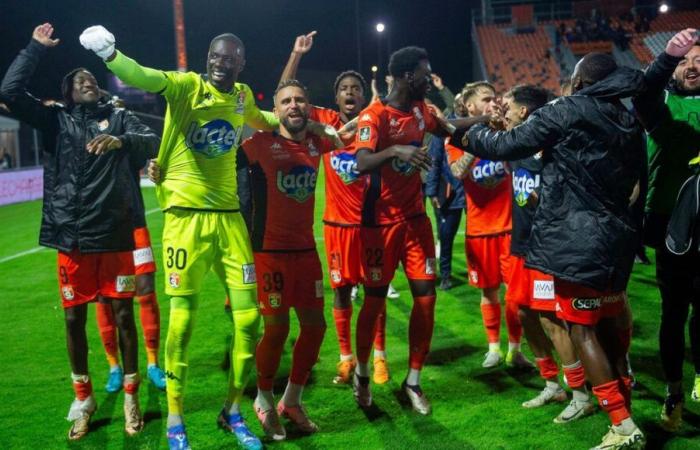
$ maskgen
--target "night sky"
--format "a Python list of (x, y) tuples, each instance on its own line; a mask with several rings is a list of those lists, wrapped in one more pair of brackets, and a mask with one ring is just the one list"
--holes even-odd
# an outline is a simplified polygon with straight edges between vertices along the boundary
[[(344, 2), (311, 0), (298, 1), (278, 0), (229, 1), (219, 0), (184, 0), (188, 69), (203, 73), (207, 48), (211, 37), (224, 32), (234, 32), (245, 42), (247, 65), (239, 80), (251, 85), (254, 91), (266, 93), (262, 106), (270, 107), (269, 99), (288, 57), (295, 36), (313, 30), (318, 30), (313, 49), (302, 61), (298, 78), (308, 84), (304, 77), (324, 80), (324, 85), (310, 83), (312, 97), (325, 107), (332, 97), (332, 78), (342, 70), (357, 69), (358, 54), (354, 0)], [(34, 26), (49, 21), (55, 26), (55, 35), (63, 42), (48, 53), (31, 85), (32, 92), (41, 97), (57, 97), (61, 77), (74, 67), (84, 66), (93, 72), (102, 86), (106, 87), (106, 70), (97, 57), (80, 46), (77, 36), (88, 26), (101, 24), (114, 33), (118, 48), (144, 65), (173, 71), (176, 67), (172, 0), (111, 1), (39, 0), (5, 0), (0, 11), (0, 70), (4, 73), (18, 51), (28, 43)], [(382, 67), (386, 66), (388, 45), (394, 50), (407, 45), (423, 46), (428, 50), (434, 72), (440, 74), (447, 85), (455, 90), (469, 80), (471, 70), (470, 9), (480, 1), (448, 0), (437, 2), (386, 0), (358, 0), (362, 66), (359, 71), (369, 79), (371, 65), (377, 64), (378, 48), (376, 22), (383, 21), (387, 28), (382, 37)]]

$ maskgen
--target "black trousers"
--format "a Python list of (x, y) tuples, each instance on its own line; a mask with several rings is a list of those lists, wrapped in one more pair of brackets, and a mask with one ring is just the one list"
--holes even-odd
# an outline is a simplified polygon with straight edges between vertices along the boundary
[(445, 279), (451, 276), (453, 249), (453, 242), (458, 231), (462, 216), (464, 215), (464, 210), (456, 208), (452, 209), (446, 208), (439, 209), (438, 226), (438, 236), (440, 244), (440, 256), (439, 260), (440, 270), (440, 275), (441, 279)]

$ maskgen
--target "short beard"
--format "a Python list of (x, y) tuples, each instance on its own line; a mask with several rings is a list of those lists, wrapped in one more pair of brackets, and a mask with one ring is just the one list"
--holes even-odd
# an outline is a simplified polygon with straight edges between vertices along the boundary
[(293, 134), (298, 133), (306, 129), (308, 121), (308, 117), (303, 117), (303, 121), (300, 125), (296, 126), (291, 125), (288, 118), (286, 116), (285, 118), (281, 120), (281, 122), (284, 127), (288, 132)]

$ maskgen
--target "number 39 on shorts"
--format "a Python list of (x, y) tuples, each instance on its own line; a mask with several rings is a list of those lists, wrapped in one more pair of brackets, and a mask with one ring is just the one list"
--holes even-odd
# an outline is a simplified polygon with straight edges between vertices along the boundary
[(175, 268), (181, 270), (185, 268), (187, 264), (187, 253), (185, 249), (179, 248), (167, 247), (166, 251), (167, 255), (166, 262), (166, 267), (170, 269), (174, 267)]

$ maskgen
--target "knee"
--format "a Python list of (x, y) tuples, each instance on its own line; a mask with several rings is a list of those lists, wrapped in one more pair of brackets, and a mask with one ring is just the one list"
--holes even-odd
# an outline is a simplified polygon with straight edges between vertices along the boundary
[(136, 278), (136, 296), (144, 296), (151, 293), (155, 292), (155, 277), (153, 273), (148, 273), (150, 274), (138, 275)]
[(288, 322), (278, 322), (276, 323), (265, 323), (263, 333), (262, 340), (267, 342), (271, 344), (279, 345), (283, 345), (289, 334), (290, 327)]
[(86, 305), (80, 305), (65, 309), (65, 321), (66, 327), (69, 332), (84, 331), (86, 323)]

